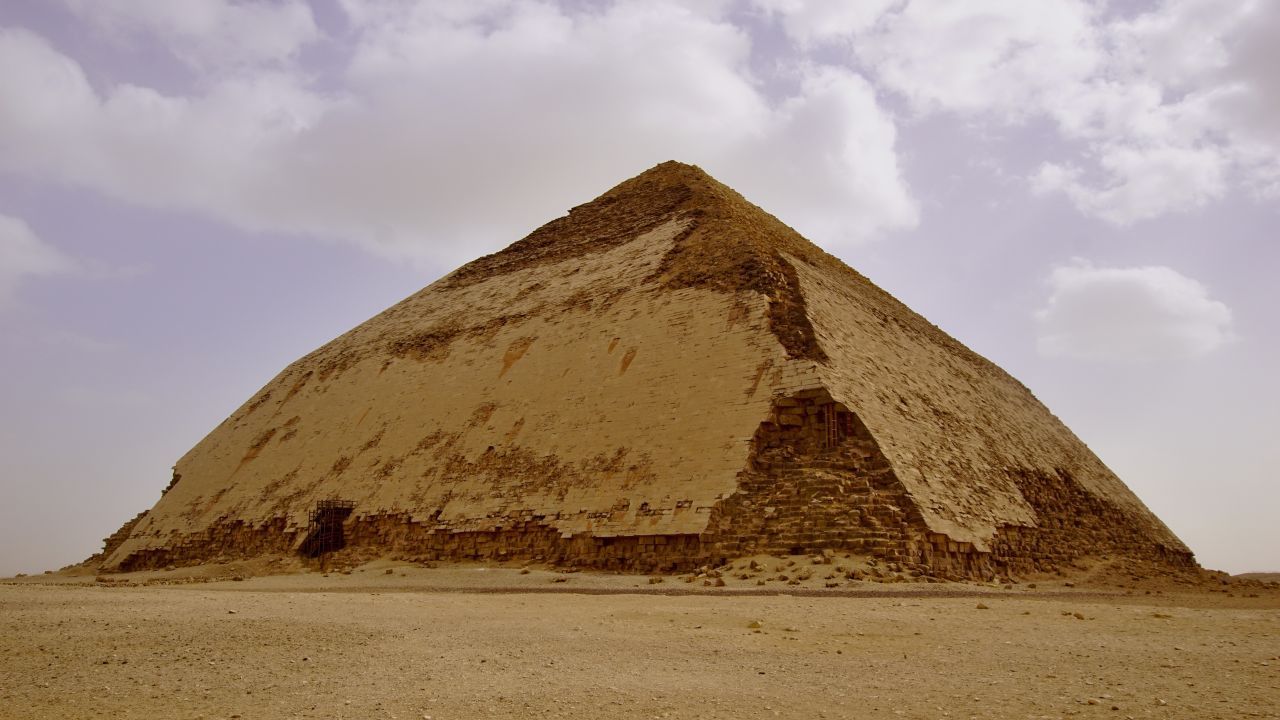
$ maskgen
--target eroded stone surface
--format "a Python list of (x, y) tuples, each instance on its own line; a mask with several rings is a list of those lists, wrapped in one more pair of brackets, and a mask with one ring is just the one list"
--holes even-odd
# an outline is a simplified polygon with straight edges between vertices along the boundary
[(105, 567), (134, 568), (297, 550), (307, 533), (308, 515), (321, 499), (353, 501), (343, 534), (350, 546), (423, 558), (527, 558), (629, 570), (682, 569), (747, 553), (840, 549), (882, 556), (932, 572), (967, 576), (1050, 568), (1084, 554), (1115, 553), (1178, 565), (1193, 563), (1185, 546), (1024, 387), (770, 216), (693, 167), (666, 162), (493, 255), (463, 267), (289, 366), (178, 462), (173, 482), (155, 507), (108, 542)]

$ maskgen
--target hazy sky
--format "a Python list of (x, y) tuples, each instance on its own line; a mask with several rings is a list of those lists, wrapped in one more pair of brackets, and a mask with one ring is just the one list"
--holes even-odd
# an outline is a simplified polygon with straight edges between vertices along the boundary
[(1178, 0), (1145, 3), (1074, 0), (797, 0), (568, 2), (345, 0), (4, 0), (0, 13), (0, 575), (53, 568), (88, 557), (125, 520), (156, 502), (175, 460), (285, 365), (469, 259), (505, 246), (534, 227), (665, 159), (697, 163), (1028, 384), (1211, 568), (1280, 570), (1280, 379), (1277, 272), (1280, 264), (1280, 1)]

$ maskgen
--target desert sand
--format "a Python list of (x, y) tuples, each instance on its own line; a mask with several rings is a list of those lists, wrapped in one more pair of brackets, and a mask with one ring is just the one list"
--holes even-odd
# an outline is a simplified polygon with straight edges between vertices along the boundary
[[(1280, 587), (1255, 581), (1193, 587), (1152, 580), (1120, 587), (1050, 579), (1014, 585), (841, 582), (827, 589), (822, 566), (799, 585), (734, 577), (663, 577), (660, 583), (643, 576), (458, 564), (427, 567), (383, 560), (340, 571), (252, 576), (266, 567), (230, 564), (113, 576), (54, 574), (0, 583), (0, 718), (782, 718), (1280, 718)], [(804, 562), (771, 557), (764, 575), (803, 574)]]

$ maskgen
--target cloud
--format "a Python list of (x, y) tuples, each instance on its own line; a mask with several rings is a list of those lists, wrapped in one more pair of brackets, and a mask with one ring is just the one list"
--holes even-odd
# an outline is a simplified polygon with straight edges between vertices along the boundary
[(851, 72), (828, 68), (808, 68), (802, 73), (800, 93), (782, 102), (769, 118), (770, 125), (755, 138), (733, 148), (716, 165), (725, 169), (722, 178), (829, 250), (845, 248), (888, 227), (912, 227), (919, 221), (919, 207), (907, 190), (895, 150), (897, 130), (893, 120), (879, 108), (874, 90), (864, 78)]
[(898, 4), (899, 0), (860, 0), (856, 2), (812, 2), (805, 0), (755, 0), (754, 5), (765, 14), (779, 19), (788, 35), (805, 47), (841, 40), (850, 34), (868, 29), (891, 7)]
[(1217, 350), (1232, 340), (1232, 313), (1226, 305), (1210, 297), (1207, 288), (1195, 280), (1162, 265), (1128, 268), (1098, 267), (1077, 258), (1073, 263), (1054, 268), (1049, 277), (1050, 296), (1045, 306), (1035, 314), (1038, 331), (1037, 347), (1041, 354), (1098, 361), (1143, 362), (1202, 356)]
[(972, 123), (1014, 124), (1047, 120), (1072, 157), (1043, 157), (1041, 169), (1028, 180), (1041, 192), (1061, 192), (1083, 213), (1120, 225), (1203, 207), (1238, 187), (1265, 203), (1280, 195), (1280, 75), (1273, 71), (1280, 63), (1280, 3), (1256, 0), (1225, 4), (1211, 0), (1165, 0), (1126, 18), (1107, 11), (1107, 4), (1080, 0), (1047, 0), (1031, 3), (996, 0), (906, 0), (887, 7), (874, 3), (875, 18), (814, 10), (826, 6), (781, 0), (758, 0), (802, 50), (820, 40), (846, 49), (851, 63), (865, 68), (876, 86), (904, 99), (918, 115), (955, 114)]
[[(194, 0), (179, 12), (162, 0), (116, 3), (63, 0), (91, 30), (133, 43), (162, 45), (201, 74), (188, 93), (162, 92), (96, 68), (93, 85), (77, 60), (26, 29), (0, 29), (0, 171), (89, 188), (123, 202), (202, 214), (252, 231), (294, 233), (349, 242), (390, 257), (407, 258), (441, 269), (508, 243), (558, 210), (589, 198), (612, 183), (667, 158), (698, 163), (833, 251), (919, 223), (919, 210), (900, 168), (896, 123), (882, 96), (901, 97), (912, 114), (956, 114), (967, 122), (1003, 125), (1047, 120), (1058, 136), (1027, 181), (1041, 195), (1061, 194), (1085, 214), (1121, 225), (1209, 206), (1239, 188), (1263, 202), (1280, 197), (1280, 91), (1274, 35), (1280, 28), (1280, 4), (1250, 0), (1224, 8), (1208, 0), (1171, 0), (1129, 17), (1110, 16), (1100, 4), (1083, 0), (1007, 1), (882, 0), (849, 4), (754, 0), (756, 12), (776, 21), (795, 43), (793, 58), (777, 58), (785, 84), (756, 76), (765, 47), (729, 2), (620, 1), (601, 6), (496, 0), (457, 1), (340, 0), (323, 34), (305, 3)], [(325, 58), (310, 69), (296, 61), (305, 50)]]
[(1019, 119), (1044, 107), (1058, 88), (1089, 76), (1099, 66), (1098, 37), (1092, 5), (1078, 0), (1044, 0), (1034, 3), (980, 0), (958, 3), (945, 0), (914, 0), (885, 15), (877, 25), (857, 34), (856, 56), (873, 69), (877, 82), (902, 95), (920, 112), (991, 113), (1005, 119)]
[(61, 0), (76, 16), (122, 42), (134, 42), (140, 37), (160, 42), (175, 56), (191, 67), (206, 71), (272, 62), (283, 62), (294, 58), (303, 46), (318, 39), (320, 35), (309, 6), (300, 0), (278, 0), (271, 2), (230, 2), (226, 0), (131, 0), (127, 2), (101, 2), (97, 0)]
[(1212, 148), (1184, 148), (1176, 147), (1138, 148), (1120, 146), (1105, 148), (1099, 161), (1108, 183), (1101, 186), (1082, 181), (1080, 169), (1045, 163), (1033, 178), (1032, 187), (1038, 193), (1064, 192), (1081, 210), (1117, 225), (1123, 225), (1160, 216), (1176, 209), (1184, 211), (1203, 206), (1225, 195), (1225, 159), (1222, 153)]
[(29, 31), (0, 31), (0, 103), (0, 168), (53, 182), (71, 182), (133, 204), (198, 212), (249, 230), (303, 234), (348, 241), (387, 256), (408, 258), (441, 268), (503, 246), (559, 212), (660, 161), (674, 159), (697, 163), (832, 250), (917, 223), (917, 208), (897, 164), (894, 123), (867, 82), (851, 70), (807, 66), (790, 97), (767, 97), (749, 67), (752, 39), (708, 5), (695, 10), (675, 2), (620, 2), (576, 14), (551, 3), (492, 1), (478, 3), (350, 2), (339, 70), (319, 83), (300, 71), (270, 63), (211, 78), (198, 92), (177, 96), (121, 81), (97, 93), (75, 61)]
[(0, 214), (0, 309), (8, 305), (20, 281), (25, 278), (55, 275), (73, 270), (75, 266), (72, 260), (52, 246), (41, 240), (31, 228), (20, 219)]

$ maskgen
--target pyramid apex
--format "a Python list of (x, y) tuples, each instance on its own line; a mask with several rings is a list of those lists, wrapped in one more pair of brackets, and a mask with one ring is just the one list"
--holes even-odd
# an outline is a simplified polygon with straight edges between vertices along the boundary
[(740, 195), (695, 165), (669, 159), (619, 183), (591, 201), (572, 207), (567, 214), (547, 223), (501, 251), (479, 258), (451, 274), (446, 280), (453, 286), (466, 284), (521, 268), (603, 250), (639, 236), (668, 221), (691, 221), (696, 217), (729, 216), (728, 209), (736, 203), (746, 203)]
[(587, 205), (603, 200), (625, 196), (631, 199), (665, 192), (682, 194), (681, 209), (685, 210), (705, 204), (709, 201), (724, 200), (735, 194), (730, 188), (717, 180), (699, 166), (674, 160), (669, 160), (660, 163), (621, 183)]
[(658, 164), (638, 175), (636, 179), (647, 178), (660, 180), (701, 179), (713, 180), (715, 179), (704, 170), (700, 166), (675, 160), (668, 160)]

